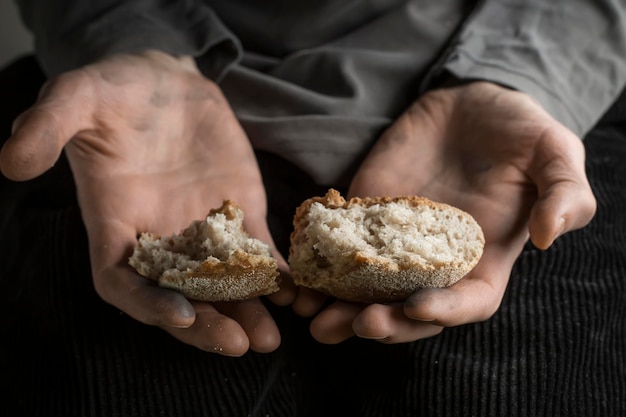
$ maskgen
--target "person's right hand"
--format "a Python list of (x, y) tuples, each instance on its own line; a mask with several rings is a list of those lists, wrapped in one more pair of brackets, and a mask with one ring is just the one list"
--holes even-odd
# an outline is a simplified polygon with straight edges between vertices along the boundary
[[(138, 234), (145, 231), (166, 235), (178, 232), (193, 220), (203, 218), (211, 208), (219, 207), (224, 199), (234, 200), (246, 213), (244, 226), (250, 234), (275, 248), (266, 223), (266, 197), (256, 160), (248, 140), (218, 87), (199, 73), (192, 58), (177, 58), (155, 50), (140, 54), (111, 56), (91, 65), (60, 75), (45, 85), (36, 104), (15, 120), (12, 137), (6, 142), (0, 155), (0, 168), (6, 177), (16, 180), (27, 180), (42, 174), (52, 166), (64, 148), (75, 179), (80, 207), (88, 235), (94, 286), (103, 299), (143, 323), (160, 326), (182, 341), (208, 351), (235, 356), (241, 355), (250, 349), (261, 352), (273, 351), (280, 344), (280, 335), (273, 320), (258, 298), (238, 303), (218, 303), (190, 302), (177, 292), (160, 288), (136, 273), (126, 264)], [(272, 297), (277, 304), (289, 304), (293, 295), (288, 289)], [(286, 270), (286, 262), (274, 248), (281, 270)]]

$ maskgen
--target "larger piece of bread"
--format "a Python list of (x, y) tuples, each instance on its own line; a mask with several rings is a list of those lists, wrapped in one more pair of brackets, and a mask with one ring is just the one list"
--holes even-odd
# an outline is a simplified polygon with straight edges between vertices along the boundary
[(365, 303), (401, 301), (420, 288), (435, 287), (446, 287), (455, 283), (473, 269), (483, 254), (484, 238), (482, 229), (471, 215), (452, 206), (415, 196), (360, 198), (344, 199), (337, 190), (331, 189), (325, 196), (308, 199), (299, 206), (295, 215), (289, 257), (290, 270), (296, 284), (315, 289), (340, 299)]
[(197, 220), (179, 234), (164, 237), (160, 237), (151, 233), (142, 233), (129, 262), (140, 274), (156, 281), (159, 286), (176, 290), (191, 299), (206, 301), (230, 301), (247, 299), (276, 292), (279, 288), (279, 275), (276, 259), (272, 257), (269, 245), (250, 237), (243, 228), (243, 211), (232, 201), (226, 200), (220, 208), (211, 210), (205, 220)]

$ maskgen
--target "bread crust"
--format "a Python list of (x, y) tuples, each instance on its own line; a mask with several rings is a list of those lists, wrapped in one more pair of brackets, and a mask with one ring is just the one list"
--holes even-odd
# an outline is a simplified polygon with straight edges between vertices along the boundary
[[(178, 291), (190, 299), (213, 302), (242, 300), (270, 294), (279, 290), (280, 277), (276, 259), (272, 257), (268, 246), (248, 236), (240, 223), (243, 218), (243, 212), (232, 200), (225, 200), (222, 206), (211, 210), (205, 220), (192, 222), (190, 226), (179, 233), (168, 237), (163, 237), (150, 233), (142, 233), (132, 255), (129, 259), (129, 264), (135, 268), (138, 273), (157, 282), (159, 286)], [(222, 221), (233, 222), (231, 226), (242, 240), (255, 240), (257, 245), (263, 249), (253, 253), (240, 249), (230, 250), (227, 256), (208, 253), (203, 259), (197, 259), (202, 242), (198, 240), (199, 230), (206, 227), (208, 223), (214, 221), (219, 215), (223, 215)]]
[[(344, 199), (337, 190), (330, 189), (325, 196), (311, 198), (305, 201), (297, 208), (294, 218), (294, 229), (290, 237), (291, 241), (289, 260), (292, 276), (296, 284), (314, 289), (343, 300), (368, 303), (390, 302), (403, 300), (420, 288), (440, 288), (452, 285), (472, 270), (481, 257), (484, 244), (484, 236), (480, 227), (468, 213), (446, 204), (434, 202), (426, 198), (417, 196), (375, 197)], [(417, 262), (410, 264), (400, 264), (391, 259), (379, 256), (375, 257), (358, 250), (348, 250), (344, 248), (332, 257), (320, 254), (316, 247), (330, 243), (316, 240), (325, 238), (317, 236), (313, 238), (307, 235), (311, 206), (317, 202), (331, 210), (348, 210), (356, 206), (367, 208), (376, 205), (386, 206), (392, 203), (398, 203), (405, 207), (427, 209), (444, 213), (455, 221), (460, 221), (469, 226), (476, 249), (469, 260), (465, 258), (444, 262)]]

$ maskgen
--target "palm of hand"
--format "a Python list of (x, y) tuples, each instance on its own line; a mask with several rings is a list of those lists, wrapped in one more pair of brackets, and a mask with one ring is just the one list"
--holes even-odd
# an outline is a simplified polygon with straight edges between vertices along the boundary
[(159, 288), (134, 273), (126, 263), (139, 232), (150, 231), (166, 235), (179, 231), (193, 220), (201, 218), (227, 198), (234, 200), (246, 211), (246, 227), (253, 236), (273, 244), (265, 222), (265, 194), (255, 158), (248, 141), (218, 88), (199, 74), (191, 59), (175, 59), (164, 54), (150, 53), (134, 56), (117, 56), (63, 75), (46, 86), (38, 103), (17, 120), (14, 135), (5, 154), (17, 153), (38, 155), (30, 165), (34, 172), (25, 172), (24, 167), (15, 167), (16, 177), (34, 176), (54, 162), (64, 145), (75, 178), (81, 210), (89, 237), (94, 286), (102, 298), (142, 322), (161, 326), (180, 340), (204, 349), (230, 355), (242, 355), (249, 347), (261, 351), (274, 350), (280, 340), (275, 324), (259, 300), (221, 305), (188, 301), (177, 293)]
[(421, 98), (386, 131), (362, 165), (351, 186), (350, 193), (354, 195), (421, 195), (456, 206), (472, 214), (483, 228), (486, 240), (483, 257), (475, 269), (462, 280), (450, 288), (418, 291), (402, 305), (358, 307), (339, 302), (318, 315), (311, 328), (320, 340), (334, 342), (354, 334), (391, 343), (420, 339), (440, 332), (443, 326), (450, 326), (487, 319), (496, 311), (502, 299), (512, 267), (529, 236), (538, 247), (546, 249), (559, 234), (586, 225), (595, 211), (595, 202), (584, 172), (584, 150), (580, 140), (572, 133), (552, 119), (539, 105), (523, 94), (486, 83), (474, 83), (464, 87), (434, 91)]

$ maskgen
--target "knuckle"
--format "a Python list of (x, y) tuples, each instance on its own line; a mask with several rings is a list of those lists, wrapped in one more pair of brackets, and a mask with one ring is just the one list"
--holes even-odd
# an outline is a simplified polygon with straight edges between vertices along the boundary
[(92, 83), (91, 77), (84, 68), (74, 70), (62, 73), (52, 78), (45, 83), (40, 90), (39, 101), (44, 102), (55, 100), (67, 100), (67, 97), (73, 97), (91, 87)]

